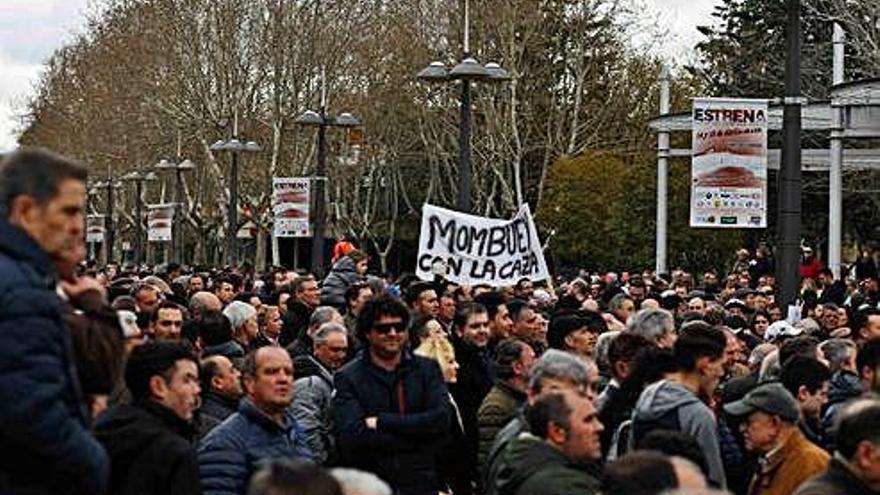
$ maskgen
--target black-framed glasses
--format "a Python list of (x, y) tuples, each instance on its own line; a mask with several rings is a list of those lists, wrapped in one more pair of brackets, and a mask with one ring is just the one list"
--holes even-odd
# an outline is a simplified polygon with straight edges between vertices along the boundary
[(383, 334), (389, 334), (393, 329), (397, 333), (403, 333), (406, 329), (406, 325), (402, 322), (378, 323), (373, 325), (372, 329), (378, 333)]

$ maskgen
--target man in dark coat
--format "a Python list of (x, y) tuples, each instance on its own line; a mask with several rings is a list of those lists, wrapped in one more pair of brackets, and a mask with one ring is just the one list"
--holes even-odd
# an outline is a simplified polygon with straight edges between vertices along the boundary
[(198, 366), (189, 344), (170, 342), (149, 342), (134, 348), (126, 363), (125, 382), (133, 397), (133, 404), (114, 406), (98, 419), (95, 430), (96, 437), (104, 444), (111, 458), (111, 476), (109, 492), (115, 495), (196, 495), (200, 493), (198, 469), (193, 441), (195, 432), (191, 424), (194, 410), (199, 402)]
[(312, 313), (320, 304), (320, 291), (317, 280), (311, 274), (297, 278), (292, 284), (293, 292), (293, 299), (288, 304), (288, 309), (285, 315), (279, 340), (281, 346), (286, 347), (293, 343), (308, 327)]
[(439, 484), (435, 456), (436, 449), (449, 429), (448, 395), (438, 362), (407, 353), (406, 347), (409, 312), (401, 303), (387, 296), (381, 296), (365, 305), (358, 322), (358, 334), (368, 347), (335, 375), (336, 394), (334, 398), (334, 426), (337, 432), (337, 442), (342, 457), (341, 464), (374, 473), (387, 482), (401, 495), (421, 495), (438, 492)]
[(599, 485), (596, 463), (601, 458), (601, 441), (599, 435), (603, 429), (593, 403), (582, 394), (569, 390), (565, 390), (545, 395), (537, 400), (526, 412), (530, 433), (522, 434), (508, 445), (501, 459), (501, 466), (497, 473), (496, 483), (499, 495), (566, 495), (575, 493), (589, 495), (598, 493)]
[(0, 404), (0, 493), (46, 494), (51, 493), (103, 493), (110, 472), (105, 450), (88, 432), (89, 417), (76, 374), (70, 334), (62, 321), (61, 301), (56, 293), (55, 261), (83, 242), (87, 170), (79, 164), (40, 150), (20, 150), (6, 156), (0, 167)]
[(221, 355), (215, 355), (204, 359), (200, 365), (200, 374), (202, 394), (202, 402), (198, 412), (199, 437), (203, 438), (213, 429), (237, 411), (242, 394), (240, 380), (241, 374), (229, 358)]
[(460, 453), (465, 456), (467, 464), (472, 467), (471, 478), (476, 481), (478, 477), (477, 456), (479, 437), (477, 429), (477, 412), (483, 400), (492, 387), (493, 379), (488, 348), (490, 337), (488, 312), (485, 307), (478, 303), (463, 303), (457, 310), (453, 320), (454, 329), (453, 337), (456, 359), (460, 366), (456, 383), (450, 385), (450, 390), (459, 408), (464, 429), (466, 452)]

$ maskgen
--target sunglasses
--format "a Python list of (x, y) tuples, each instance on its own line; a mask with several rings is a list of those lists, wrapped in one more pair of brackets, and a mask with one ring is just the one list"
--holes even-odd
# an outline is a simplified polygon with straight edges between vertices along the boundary
[(388, 334), (393, 330), (398, 334), (402, 333), (406, 331), (406, 325), (402, 322), (396, 322), (392, 323), (373, 324), (372, 330), (378, 333), (383, 334)]

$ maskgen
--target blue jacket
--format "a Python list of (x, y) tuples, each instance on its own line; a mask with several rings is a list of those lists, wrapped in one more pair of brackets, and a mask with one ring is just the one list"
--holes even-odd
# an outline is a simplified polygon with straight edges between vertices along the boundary
[(278, 458), (312, 460), (312, 455), (305, 443), (305, 438), (290, 411), (285, 414), (283, 425), (277, 423), (262, 412), (248, 399), (242, 399), (237, 412), (211, 431), (202, 441), (198, 450), (198, 458), (203, 494), (245, 494), (251, 476), (260, 468), (262, 462)]
[(323, 281), (321, 288), (321, 304), (333, 306), (342, 311), (346, 309), (345, 293), (354, 283), (362, 282), (366, 279), (356, 271), (356, 265), (352, 258), (348, 256), (344, 256), (337, 261), (332, 267), (330, 272)]
[(88, 432), (88, 417), (76, 373), (70, 335), (62, 320), (61, 301), (54, 291), (56, 282), (52, 260), (24, 231), (9, 224), (6, 218), (0, 215), (0, 339), (0, 493), (103, 493), (109, 479), (109, 463), (105, 450)]
[[(343, 465), (374, 473), (387, 482), (401, 495), (437, 493), (439, 486), (435, 456), (438, 447), (449, 431), (448, 393), (439, 366), (435, 361), (405, 353), (399, 366), (393, 373), (374, 366), (366, 350), (335, 374), (336, 394), (333, 401), (334, 411), (334, 424)], [(369, 417), (378, 417), (376, 430), (367, 429), (364, 420)]]

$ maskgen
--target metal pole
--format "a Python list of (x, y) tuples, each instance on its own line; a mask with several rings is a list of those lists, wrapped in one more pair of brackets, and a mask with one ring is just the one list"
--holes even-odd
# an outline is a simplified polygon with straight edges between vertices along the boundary
[(238, 264), (237, 241), (237, 226), (238, 222), (237, 217), (238, 195), (238, 150), (231, 151), (232, 157), (230, 187), (230, 204), (228, 212), (227, 255), (228, 263), (231, 267)]
[(173, 260), (178, 263), (182, 263), (182, 215), (182, 173), (179, 162), (175, 169), (176, 174), (175, 195), (175, 217), (172, 222), (173, 234), (172, 240), (173, 242)]
[[(655, 272), (659, 274), (667, 272), (667, 204), (669, 141), (669, 132), (666, 128), (658, 131), (658, 145), (657, 156), (658, 160), (657, 179), (656, 243), (656, 257)], [(669, 113), (670, 99), (670, 74), (668, 66), (664, 64), (661, 69), (660, 80), (660, 115), (665, 115)]]
[(113, 260), (115, 234), (114, 213), (113, 178), (108, 176), (107, 192), (108, 212), (106, 222), (107, 237), (106, 240), (107, 244), (106, 253), (106, 261), (109, 265)]
[(320, 109), (321, 123), (318, 130), (318, 139), (317, 162), (315, 184), (315, 209), (314, 230), (312, 238), (311, 269), (313, 274), (319, 278), (323, 276), (324, 252), (324, 230), (325, 198), (324, 198), (326, 175), (326, 108), (322, 105)]
[(135, 183), (136, 187), (136, 193), (135, 204), (136, 210), (135, 233), (135, 254), (134, 259), (135, 265), (139, 267), (142, 263), (143, 247), (142, 243), (143, 235), (143, 220), (141, 202), (143, 180), (137, 179)]
[[(843, 158), (842, 119), (841, 108), (832, 104), (832, 126), (830, 140), (829, 200), (828, 264), (835, 277), (839, 278), (841, 274), (842, 214), (842, 164)], [(840, 24), (834, 22), (833, 31), (833, 68), (832, 85), (844, 83), (844, 31)]]
[(463, 212), (470, 213), (471, 209), (471, 185), (472, 179), (471, 156), (471, 92), (470, 81), (462, 78), (461, 83), (462, 89), (460, 107), (460, 131), (459, 136), (460, 156), (459, 187), (457, 203), (458, 210)]
[(785, 79), (785, 91), (783, 121), (783, 139), (782, 164), (779, 180), (779, 251), (777, 273), (780, 286), (780, 303), (784, 309), (796, 301), (799, 278), (799, 264), (800, 254), (802, 187), (801, 180), (801, 92), (800, 73), (801, 57), (800, 0), (788, 0), (787, 8), (788, 12), (787, 49)]

